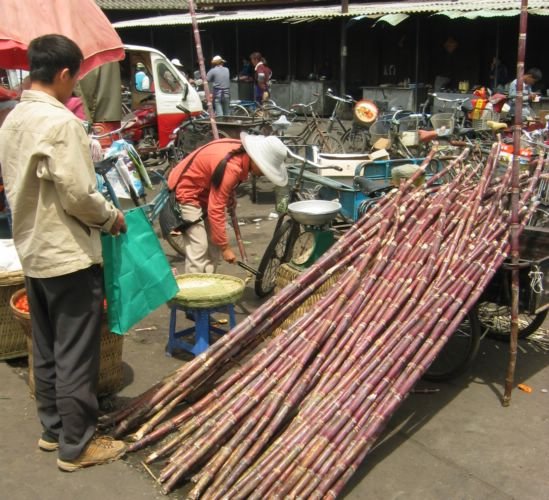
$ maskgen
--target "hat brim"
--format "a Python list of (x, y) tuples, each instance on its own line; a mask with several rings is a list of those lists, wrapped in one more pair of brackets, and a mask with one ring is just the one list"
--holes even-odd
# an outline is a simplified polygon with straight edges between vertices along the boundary
[(286, 168), (284, 166), (284, 161), (287, 156), (287, 147), (277, 137), (271, 136), (253, 135), (242, 132), (240, 136), (243, 146), (246, 152), (261, 171), (275, 186), (284, 186), (288, 184), (288, 177)]

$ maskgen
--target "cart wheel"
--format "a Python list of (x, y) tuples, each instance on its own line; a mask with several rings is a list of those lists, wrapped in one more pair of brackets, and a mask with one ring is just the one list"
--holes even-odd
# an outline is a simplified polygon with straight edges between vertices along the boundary
[(549, 228), (549, 210), (547, 210), (547, 207), (541, 208), (542, 207), (537, 207), (531, 217), (528, 225), (536, 227), (544, 227)]
[(275, 232), (272, 239), (268, 245), (262, 258), (258, 268), (258, 273), (255, 280), (255, 292), (258, 297), (265, 297), (274, 290), (277, 271), (279, 267), (290, 259), (292, 247), (299, 234), (300, 230), (299, 224), (291, 220), (286, 220)]
[[(478, 314), (480, 323), (482, 328), (487, 330), (487, 334), (491, 337), (500, 340), (508, 341), (510, 337), (511, 327), (511, 307), (506, 305), (502, 305), (491, 302), (482, 302), (478, 304)], [(531, 314), (519, 311), (518, 324), (519, 322), (518, 338), (523, 338), (527, 337), (536, 331), (543, 323), (547, 315), (547, 309), (537, 314)]]
[(346, 152), (351, 153), (362, 153), (366, 152), (369, 146), (370, 138), (368, 131), (365, 129), (351, 128), (345, 132), (341, 139), (343, 145)]
[(461, 374), (470, 367), (478, 352), (481, 338), (481, 331), (479, 319), (476, 310), (472, 310), (454, 333), (448, 340), (446, 344), (423, 376), (424, 379), (430, 381), (445, 381), (453, 378)]
[(317, 145), (322, 153), (345, 153), (345, 149), (340, 139), (337, 138), (331, 135), (326, 132), (322, 133), (317, 133), (311, 137), (309, 143), (313, 145)]

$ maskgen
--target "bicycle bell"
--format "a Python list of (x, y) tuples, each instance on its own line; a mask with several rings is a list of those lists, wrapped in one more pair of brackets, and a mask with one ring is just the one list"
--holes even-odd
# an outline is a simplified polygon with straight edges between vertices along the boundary
[(331, 221), (333, 220), (341, 209), (341, 205), (338, 201), (315, 200), (306, 200), (292, 203), (288, 205), (288, 212), (291, 217), (305, 227), (305, 231), (300, 234), (293, 247), (291, 261), (295, 266), (306, 268), (313, 264), (334, 242), (334, 234), (330, 226)]

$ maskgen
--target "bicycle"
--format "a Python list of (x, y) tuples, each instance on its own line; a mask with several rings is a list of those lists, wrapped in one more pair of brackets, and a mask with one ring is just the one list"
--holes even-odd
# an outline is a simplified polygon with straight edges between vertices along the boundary
[(232, 116), (239, 116), (244, 117), (249, 116), (253, 116), (254, 114), (261, 106), (260, 104), (253, 100), (242, 100), (231, 100), (229, 109)]
[[(130, 186), (129, 191), (130, 196), (135, 206), (143, 209), (151, 225), (158, 219), (162, 237), (179, 254), (184, 258), (185, 254), (182, 236), (171, 232), (173, 224), (170, 218), (170, 210), (166, 209), (169, 195), (169, 191), (167, 183), (167, 174), (172, 166), (168, 164), (163, 171), (150, 170), (149, 173), (153, 179), (157, 179), (162, 186), (159, 191), (152, 200), (147, 202), (146, 196), (139, 197)], [(105, 190), (104, 194), (116, 207), (120, 209), (121, 205), (114, 188), (111, 183), (107, 175), (110, 170), (115, 167), (117, 157), (110, 157), (94, 164), (96, 173), (101, 177)]]
[(290, 111), (275, 105), (266, 104), (263, 108), (267, 113), (275, 111), (290, 117), (297, 117), (292, 120), (294, 124), (298, 121), (297, 116), (303, 117), (303, 126), (293, 135), (286, 135), (283, 140), (288, 144), (300, 145), (304, 144), (317, 145), (322, 152), (331, 153), (345, 153), (345, 149), (340, 139), (329, 133), (322, 126), (322, 119), (315, 110), (315, 106), (318, 102), (318, 93), (317, 98), (310, 103), (298, 103), (291, 105)]
[(425, 156), (426, 150), (426, 145), (420, 139), (419, 126), (426, 116), (422, 113), (414, 113), (403, 110), (397, 110), (389, 114), (380, 116), (372, 125), (369, 130), (372, 149), (385, 149), (398, 158), (416, 158)]
[[(322, 184), (309, 188), (305, 188), (306, 167), (310, 166), (316, 169), (333, 169), (340, 170), (342, 167), (326, 166), (321, 166), (294, 153), (290, 150), (289, 155), (300, 162), (301, 166), (295, 170), (289, 169), (291, 187), (284, 194), (278, 189), (277, 196), (277, 211), (279, 215), (271, 240), (267, 246), (257, 269), (254, 287), (255, 292), (258, 297), (264, 297), (268, 295), (274, 290), (276, 275), (279, 267), (290, 260), (294, 244), (302, 230), (301, 224), (289, 216), (288, 205), (296, 201), (315, 199)], [(337, 185), (341, 184), (329, 179), (324, 179), (314, 175), (323, 183)], [(342, 189), (349, 187), (342, 185)]]
[[(366, 104), (366, 100), (357, 102), (352, 96), (346, 95), (344, 98), (334, 95), (332, 89), (328, 89), (325, 95), (336, 102), (328, 121), (327, 132), (331, 133), (337, 124), (341, 132), (341, 141), (346, 151), (350, 152), (365, 153), (370, 143), (370, 135), (367, 127), (376, 120), (378, 111), (374, 103), (370, 101), (368, 106), (361, 106), (361, 103)], [(341, 109), (343, 105), (354, 105), (352, 126), (347, 127), (340, 117)], [(368, 113), (365, 117), (361, 117), (367, 112)]]

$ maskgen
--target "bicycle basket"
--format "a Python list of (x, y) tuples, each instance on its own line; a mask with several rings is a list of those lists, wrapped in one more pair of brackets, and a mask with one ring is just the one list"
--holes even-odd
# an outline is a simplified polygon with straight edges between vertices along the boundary
[(405, 146), (414, 146), (419, 144), (418, 122), (417, 118), (404, 117), (399, 120), (399, 135), (401, 143)]
[(373, 148), (378, 149), (388, 149), (391, 145), (391, 125), (390, 120), (378, 120), (373, 123), (369, 130), (370, 132), (371, 144)]
[(489, 128), (487, 124), (488, 121), (499, 121), (500, 114), (491, 110), (484, 109), (482, 113), (481, 117), (477, 119), (472, 119), (472, 126), (474, 130), (488, 130)]
[(453, 113), (438, 113), (432, 115), (430, 120), (434, 130), (436, 131), (438, 136), (442, 137), (450, 135), (454, 131), (455, 121)]
[(378, 108), (374, 102), (366, 99), (361, 100), (357, 101), (353, 109), (353, 118), (356, 123), (361, 126), (367, 127), (371, 125), (377, 119), (379, 112)]

